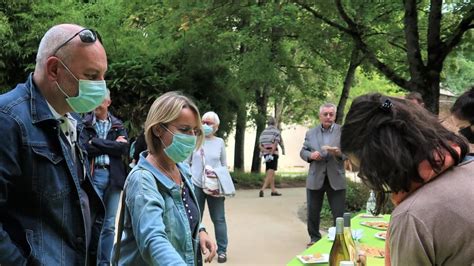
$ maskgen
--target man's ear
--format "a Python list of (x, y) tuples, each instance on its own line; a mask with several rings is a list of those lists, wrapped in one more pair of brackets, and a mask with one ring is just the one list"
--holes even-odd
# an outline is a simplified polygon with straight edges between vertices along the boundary
[(111, 105), (112, 101), (111, 99), (107, 99), (106, 102), (106, 106), (109, 107)]
[(46, 62), (46, 74), (48, 78), (48, 80), (52, 81), (56, 81), (57, 79), (57, 74), (59, 66), (59, 62), (58, 58), (54, 57), (49, 57)]

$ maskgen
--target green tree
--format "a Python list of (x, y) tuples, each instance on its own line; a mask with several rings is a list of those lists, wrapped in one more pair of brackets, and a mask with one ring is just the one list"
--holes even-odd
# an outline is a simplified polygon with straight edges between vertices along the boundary
[[(472, 22), (474, 15), (474, 6), (467, 1), (443, 5), (442, 0), (422, 1), (408, 0), (401, 3), (388, 2), (370, 3), (358, 1), (344, 2), (340, 0), (335, 0), (332, 9), (337, 10), (339, 17), (334, 19), (323, 14), (317, 5), (310, 5), (303, 1), (293, 1), (298, 5), (305, 9), (315, 17), (351, 37), (357, 47), (364, 55), (370, 63), (395, 84), (409, 91), (419, 91), (425, 99), (425, 103), (430, 110), (437, 113), (439, 108), (439, 92), (440, 74), (443, 68), (443, 63), (451, 51), (460, 43), (465, 32), (473, 27)], [(388, 46), (398, 48), (398, 56), (404, 54), (406, 59), (404, 62), (390, 61), (394, 54), (388, 50)], [(355, 6), (361, 6), (373, 12), (364, 12), (365, 16), (359, 16), (355, 11)], [(402, 22), (392, 24), (401, 18)]]

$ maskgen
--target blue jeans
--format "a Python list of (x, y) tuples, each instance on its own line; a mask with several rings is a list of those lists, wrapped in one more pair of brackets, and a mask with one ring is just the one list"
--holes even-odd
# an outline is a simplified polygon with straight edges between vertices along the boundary
[(120, 188), (113, 186), (109, 186), (109, 171), (106, 169), (102, 169), (98, 168), (94, 169), (94, 173), (93, 182), (97, 189), (99, 194), (103, 201), (105, 206), (105, 215), (103, 227), (101, 233), (99, 242), (100, 248), (99, 247), (98, 265), (110, 265), (112, 249), (114, 241), (115, 233), (115, 220), (119, 202), (120, 198)]
[(202, 188), (194, 186), (195, 193), (201, 213), (201, 220), (203, 215), (205, 207), (205, 203), (206, 199), (209, 207), (209, 211), (211, 219), (214, 225), (214, 227), (218, 249), (217, 253), (219, 254), (227, 252), (228, 239), (227, 234), (227, 227), (225, 217), (225, 207), (224, 205), (225, 197), (216, 197), (210, 196), (204, 193)]

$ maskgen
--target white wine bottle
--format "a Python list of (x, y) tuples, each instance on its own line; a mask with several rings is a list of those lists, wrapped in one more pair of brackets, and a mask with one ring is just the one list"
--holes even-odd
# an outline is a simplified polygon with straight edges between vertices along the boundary
[(341, 260), (342, 261), (349, 261), (350, 259), (349, 251), (344, 236), (344, 218), (342, 217), (337, 217), (336, 220), (336, 233), (334, 241), (330, 252), (329, 259), (329, 266), (339, 266)]
[(352, 236), (351, 225), (351, 213), (347, 212), (343, 214), (344, 222), (344, 236), (345, 240), (348, 250), (350, 258), (350, 261), (357, 263), (357, 248), (354, 240)]

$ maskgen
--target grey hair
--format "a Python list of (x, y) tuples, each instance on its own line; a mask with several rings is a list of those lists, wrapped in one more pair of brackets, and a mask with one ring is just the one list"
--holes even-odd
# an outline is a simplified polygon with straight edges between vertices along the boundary
[(203, 115), (201, 120), (203, 120), (209, 118), (213, 120), (217, 126), (218, 125), (220, 124), (220, 120), (218, 115), (214, 112), (212, 111), (208, 111), (210, 112), (207, 112)]
[(267, 125), (271, 126), (270, 125), (274, 126), (276, 125), (276, 121), (274, 117), (269, 116), (267, 120)]
[(323, 108), (333, 108), (335, 112), (336, 110), (337, 112), (337, 108), (336, 105), (335, 105), (331, 103), (324, 103), (324, 104), (320, 106), (319, 111), (319, 113), (322, 113)]
[(72, 37), (73, 32), (83, 27), (73, 24), (61, 24), (52, 27), (45, 33), (40, 42), (36, 58), (36, 68), (44, 64), (47, 58), (53, 55), (54, 50), (63, 43), (69, 38)]

